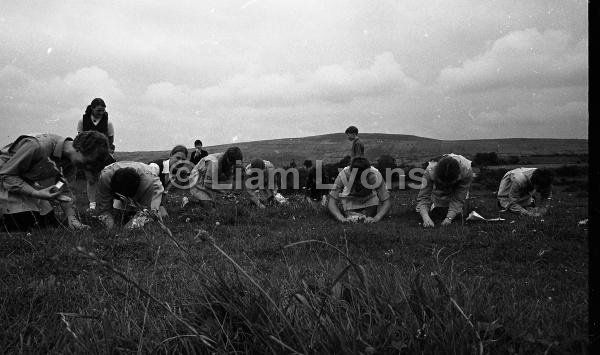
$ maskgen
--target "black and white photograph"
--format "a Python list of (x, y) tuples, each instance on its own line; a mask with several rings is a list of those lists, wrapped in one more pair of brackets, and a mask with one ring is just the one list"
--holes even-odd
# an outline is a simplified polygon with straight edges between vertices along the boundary
[(589, 228), (591, 188), (589, 158), (589, 2), (581, 0), (177, 0), (0, 0), (0, 354), (589, 354), (596, 341), (591, 317)]

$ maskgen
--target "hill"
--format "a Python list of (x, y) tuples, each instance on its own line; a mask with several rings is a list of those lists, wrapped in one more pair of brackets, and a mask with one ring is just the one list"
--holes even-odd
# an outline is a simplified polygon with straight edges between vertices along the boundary
[[(465, 140), (439, 140), (409, 135), (372, 133), (359, 134), (361, 139), (365, 145), (367, 158), (373, 161), (383, 154), (390, 154), (398, 160), (406, 162), (420, 162), (437, 155), (451, 152), (471, 157), (479, 152), (495, 152), (501, 156), (515, 155), (520, 157), (541, 155), (550, 156), (555, 155), (572, 156), (588, 154), (588, 141), (584, 139), (544, 139), (520, 138)], [(236, 143), (204, 147), (209, 153), (221, 152), (231, 146), (238, 146), (243, 152), (245, 159), (259, 158), (268, 159), (278, 166), (287, 165), (293, 158), (299, 166), (306, 159), (321, 159), (327, 162), (338, 161), (350, 152), (351, 144), (343, 133), (321, 135), (296, 138), (288, 138)], [(127, 160), (148, 161), (168, 156), (168, 151), (147, 151), (145, 152), (117, 152), (117, 160)]]

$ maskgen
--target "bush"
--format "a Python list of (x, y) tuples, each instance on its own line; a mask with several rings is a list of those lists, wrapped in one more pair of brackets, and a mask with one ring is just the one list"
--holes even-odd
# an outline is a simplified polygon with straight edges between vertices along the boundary
[(572, 165), (566, 165), (554, 169), (554, 173), (555, 173), (557, 177), (574, 177), (587, 176), (588, 172), (588, 167), (586, 166)]
[(502, 178), (507, 171), (510, 171), (507, 169), (483, 169), (483, 167), (473, 180), (473, 182), (493, 191), (496, 191)]
[(483, 167), (484, 166), (490, 166), (499, 165), (500, 161), (496, 152), (490, 152), (488, 153), (477, 153), (473, 159), (473, 163), (474, 165)]

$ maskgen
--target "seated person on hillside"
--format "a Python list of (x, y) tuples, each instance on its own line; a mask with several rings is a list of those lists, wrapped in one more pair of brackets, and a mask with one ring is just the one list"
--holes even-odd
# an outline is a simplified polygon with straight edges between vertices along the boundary
[[(551, 190), (554, 177), (553, 173), (547, 169), (539, 168), (518, 168), (507, 172), (501, 180), (498, 193), (498, 203), (500, 207), (507, 210), (525, 215), (536, 217), (544, 214), (547, 210), (547, 205), (551, 197)], [(534, 196), (536, 192), (540, 194), (540, 201), (537, 205)]]
[(469, 190), (473, 177), (473, 172), (471, 166), (471, 161), (460, 155), (452, 154), (446, 154), (429, 162), (422, 179), (422, 185), (417, 197), (417, 204), (416, 211), (419, 212), (423, 220), (423, 227), (434, 227), (435, 225), (431, 217), (437, 218), (445, 215), (444, 219), (441, 223), (442, 226), (450, 225), (457, 215), (462, 215), (464, 202), (468, 197)]
[(23, 135), (0, 150), (0, 210), (1, 230), (5, 228), (9, 230), (26, 230), (33, 227), (58, 226), (54, 213), (54, 208), (59, 205), (66, 215), (69, 227), (76, 230), (89, 228), (77, 219), (73, 201), (74, 197), (66, 180), (74, 180), (75, 167), (98, 170), (109, 155), (108, 139), (103, 134), (93, 131), (78, 133), (74, 140), (53, 134)]
[[(187, 176), (177, 176), (180, 174), (184, 174), (185, 162), (187, 159), (188, 151), (186, 147), (182, 145), (176, 145), (171, 151), (168, 159), (164, 160), (160, 159), (153, 161), (148, 164), (159, 178), (167, 193), (175, 183), (179, 182), (177, 177), (187, 179)], [(189, 164), (189, 167), (191, 171), (191, 164)]]
[[(370, 165), (369, 161), (363, 157), (355, 157), (351, 162), (350, 166), (346, 167), (339, 173), (329, 194), (328, 210), (339, 222), (354, 222), (362, 220), (366, 223), (372, 223), (379, 222), (389, 211), (391, 207), (390, 195), (380, 172)], [(344, 213), (339, 210), (338, 202), (341, 202)]]
[(136, 225), (136, 221), (143, 220), (146, 215), (141, 209), (147, 209), (158, 214), (159, 218), (167, 217), (167, 213), (165, 209), (161, 204), (164, 189), (160, 180), (154, 173), (150, 167), (144, 163), (128, 161), (121, 161), (111, 164), (104, 168), (100, 174), (98, 183), (97, 206), (99, 214), (99, 218), (107, 228), (112, 229), (115, 225), (113, 213), (113, 206), (118, 209), (124, 210), (126, 214), (130, 215), (135, 214), (131, 221), (126, 227), (131, 228), (139, 227), (143, 226), (143, 222)]
[(195, 165), (203, 158), (207, 156), (208, 152), (207, 151), (202, 149), (203, 146), (202, 141), (198, 139), (194, 143), (195, 150), (191, 153), (190, 161)]
[(235, 169), (239, 167), (243, 158), (241, 150), (237, 147), (230, 147), (225, 152), (211, 154), (201, 159), (197, 165), (191, 171), (189, 184), (191, 185), (190, 192), (192, 196), (189, 202), (200, 203), (203, 208), (208, 209), (214, 209), (214, 199), (220, 194), (232, 191), (233, 187), (233, 179), (235, 175)]
[(266, 204), (274, 201), (277, 194), (277, 186), (275, 185), (274, 172), (275, 168), (273, 164), (267, 160), (255, 159), (245, 167), (245, 188), (252, 202), (262, 209), (264, 209)]

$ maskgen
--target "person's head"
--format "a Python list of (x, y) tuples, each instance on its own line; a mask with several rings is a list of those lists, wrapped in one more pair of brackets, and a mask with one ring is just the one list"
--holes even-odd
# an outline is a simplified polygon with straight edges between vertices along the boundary
[(230, 147), (225, 151), (223, 155), (219, 161), (219, 172), (223, 177), (223, 178), (227, 179), (231, 177), (233, 173), (237, 163), (242, 161), (243, 159), (242, 151), (237, 147)]
[(200, 152), (203, 146), (203, 144), (201, 140), (197, 139), (194, 143), (194, 148), (195, 146), (196, 151)]
[(308, 168), (312, 167), (313, 164), (311, 160), (305, 159), (303, 165), (307, 168), (305, 169), (310, 169)]
[(358, 128), (354, 126), (349, 126), (345, 131), (345, 133), (347, 136), (349, 140), (354, 140), (358, 135)]
[(130, 167), (122, 168), (115, 171), (111, 180), (110, 184), (111, 192), (115, 195), (122, 195), (131, 198), (135, 195), (139, 186), (140, 182), (140, 176), (134, 168)]
[(94, 118), (99, 119), (103, 117), (106, 113), (106, 105), (103, 99), (99, 98), (94, 98), (91, 103), (87, 106), (86, 110), (86, 114), (91, 114)]
[(434, 180), (435, 184), (442, 188), (451, 186), (455, 185), (458, 181), (460, 177), (460, 166), (459, 162), (455, 159), (449, 156), (445, 156), (440, 159), (438, 163), (434, 169)]
[(553, 183), (554, 177), (554, 173), (548, 169), (542, 168), (537, 168), (533, 173), (531, 178), (531, 182), (533, 185), (535, 190), (539, 192), (546, 192), (550, 191)]
[[(351, 189), (351, 194), (357, 196), (363, 195), (370, 192), (371, 189), (369, 189), (363, 185), (363, 179), (362, 177), (366, 170), (371, 167), (369, 160), (364, 157), (356, 157), (351, 160), (350, 169), (351, 173), (356, 172), (354, 180)], [(368, 179), (367, 175), (363, 178)]]
[(177, 145), (171, 150), (169, 160), (170, 166), (174, 166), (177, 162), (184, 160), (186, 160), (188, 155), (188, 151), (186, 147), (182, 145)]
[(107, 137), (102, 133), (95, 131), (86, 131), (78, 134), (73, 141), (74, 153), (69, 156), (72, 163), (80, 167), (93, 171), (100, 171), (110, 161), (109, 148), (109, 143)]

